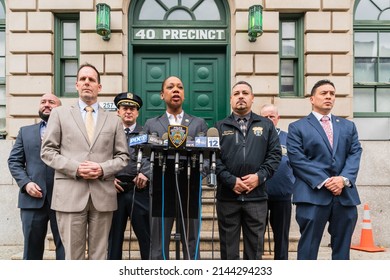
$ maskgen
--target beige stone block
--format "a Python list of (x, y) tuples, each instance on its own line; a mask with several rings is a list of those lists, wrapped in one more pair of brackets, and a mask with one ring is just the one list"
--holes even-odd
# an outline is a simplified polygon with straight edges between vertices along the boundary
[(32, 54), (28, 56), (28, 70), (30, 74), (46, 74), (51, 75), (53, 72), (53, 65), (52, 56), (51, 54), (33, 55)]
[(331, 30), (331, 13), (329, 12), (307, 12), (305, 16), (305, 32), (314, 32), (312, 31), (321, 32), (327, 32)]
[(348, 118), (353, 117), (353, 113), (352, 106), (353, 102), (352, 98), (348, 97), (337, 97), (333, 108), (332, 111), (332, 113), (338, 116)]
[(9, 94), (14, 95), (27, 95), (25, 94), (36, 95), (34, 94), (40, 95), (47, 92), (52, 92), (52, 76), (41, 76), (35, 75), (37, 76), (10, 76), (8, 79), (8, 90)]
[(235, 15), (235, 22), (236, 26), (235, 26), (237, 31), (247, 32), (248, 30), (248, 12), (246, 11), (237, 11)]
[(79, 12), (81, 10), (93, 10), (95, 7), (94, 2), (96, 1), (92, 0), (84, 0), (80, 1), (72, 0), (74, 1), (66, 0), (55, 0), (57, 1), (49, 0), (39, 0), (38, 2), (38, 6), (39, 10), (44, 11), (42, 10), (61, 11), (75, 11)]
[(310, 75), (314, 74), (329, 75), (331, 72), (331, 55), (307, 55), (305, 60), (306, 64), (306, 74)]
[(38, 31), (42, 32), (46, 32), (51, 31), (49, 32), (54, 32), (54, 18), (52, 13), (50, 12), (29, 12), (28, 15), (28, 27), (29, 31), (33, 31), (34, 32)]
[(277, 126), (282, 130), (288, 132), (288, 126), (293, 122), (299, 119), (300, 118), (284, 118), (282, 115), (281, 118), (279, 121)]
[[(21, 127), (24, 126), (31, 125), (37, 123), (35, 119), (33, 118), (7, 118), (7, 131), (8, 133), (7, 138), (11, 138), (15, 139), (16, 138)], [(35, 112), (38, 112), (38, 108), (37, 106), (37, 111)]]
[(126, 90), (123, 90), (126, 88), (121, 75), (112, 75), (106, 76), (108, 75), (102, 75), (101, 78), (102, 89), (100, 93), (99, 94), (100, 96), (115, 95)]
[(352, 8), (355, 1), (347, 0), (322, 0), (322, 6), (323, 10), (348, 10)]
[[(306, 47), (306, 53), (348, 53), (351, 49), (352, 35), (348, 33), (307, 33), (305, 37)], [(333, 42), (335, 43), (328, 43)]]
[(101, 53), (112, 52), (122, 53), (124, 48), (123, 39), (123, 35), (119, 33), (115, 33), (111, 34), (111, 39), (108, 41), (104, 41), (101, 36), (95, 33), (80, 33), (80, 53), (87, 52), (97, 52)]
[(7, 107), (9, 111), (9, 115), (12, 116), (21, 116), (23, 117), (38, 116), (39, 105), (40, 101), (40, 96), (14, 96), (11, 98), (9, 98), (9, 101)]
[[(248, 10), (249, 7), (253, 5), (262, 5), (264, 8), (264, 4), (265, 0), (244, 0), (246, 1), (240, 0), (235, 0), (235, 8), (238, 10)], [(230, 0), (229, 2), (231, 2)]]
[(267, 31), (268, 32), (272, 31), (277, 32), (279, 31), (279, 12), (267, 11), (263, 11), (263, 31)]
[(282, 11), (286, 10), (290, 11), (294, 11), (319, 10), (321, 7), (321, 0), (296, 0), (292, 1), (280, 0), (264, 0), (264, 7), (268, 10), (277, 10)]
[(333, 82), (335, 86), (336, 90), (336, 96), (344, 96), (352, 94), (353, 91), (352, 78), (351, 76), (307, 76), (305, 79), (305, 83), (306, 87), (305, 92), (306, 95), (310, 95), (310, 92), (314, 84), (318, 81), (323, 79), (327, 79)]
[(238, 63), (235, 64), (236, 68), (235, 70), (237, 74), (249, 73), (253, 73), (254, 71), (253, 59), (253, 55), (251, 54), (239, 54), (234, 58), (236, 59)]
[(37, 53), (35, 52), (44, 53), (42, 52), (52, 53), (53, 49), (52, 34), (46, 33), (15, 33), (9, 35), (8, 40), (9, 38), (9, 51), (12, 53), (16, 53), (20, 52), (27, 53)]
[(279, 98), (275, 98), (275, 102), (274, 103), (278, 108), (279, 114), (282, 116), (292, 118), (300, 118), (307, 115), (311, 112), (311, 104), (308, 98), (283, 98), (277, 97)]
[(108, 4), (111, 8), (111, 10), (126, 9), (127, 11), (129, 3), (130, 2), (132, 1), (115, 0), (104, 0), (104, 3)]
[(279, 56), (276, 54), (258, 54), (256, 55), (255, 56), (255, 73), (258, 74), (279, 74)]
[(241, 52), (260, 53), (264, 52), (269, 53), (279, 53), (279, 38), (278, 33), (263, 33), (262, 36), (258, 37), (255, 42), (249, 42), (249, 38), (247, 33), (237, 33), (235, 37), (236, 49), (237, 52)]
[(124, 58), (122, 54), (106, 54), (105, 57), (105, 73), (108, 74), (122, 74), (124, 69), (123, 65), (124, 61)]
[(246, 75), (239, 75), (235, 77), (235, 82), (232, 83), (238, 82), (238, 81), (242, 80), (246, 81), (251, 84), (253, 89), (253, 93), (257, 96), (262, 97), (269, 95), (278, 95), (279, 89), (279, 80), (278, 76), (258, 76), (250, 75), (252, 76)]
[(274, 97), (272, 96), (264, 96), (266, 97), (260, 96), (255, 96), (253, 105), (252, 106), (252, 111), (257, 114), (260, 115), (260, 111), (262, 106), (265, 104), (272, 104), (273, 102)]
[(25, 12), (10, 12), (10, 14), (7, 18), (7, 26), (11, 32), (15, 32), (26, 31), (27, 29), (27, 13)]
[(348, 11), (346, 12), (333, 12), (332, 15), (332, 31), (337, 32), (346, 32), (350, 30), (352, 30), (353, 21), (353, 17), (351, 13)]
[(35, 0), (10, 0), (12, 1), (7, 1), (7, 5), (8, 7), (11, 11), (22, 10), (36, 10), (37, 6), (36, 8), (37, 1)]
[(96, 32), (96, 11), (81, 11), (80, 14), (80, 30), (83, 31), (91, 31)]
[(27, 55), (23, 54), (19, 55), (11, 55), (7, 56), (8, 61), (7, 65), (9, 70), (9, 73), (14, 74), (26, 74), (27, 72)]
[(338, 55), (334, 54), (336, 55), (332, 55), (332, 73), (335, 74), (349, 74), (353, 72), (353, 61), (352, 56), (348, 54), (344, 55)]
[(104, 54), (80, 54), (80, 60), (79, 58), (80, 64), (89, 63), (95, 66), (101, 74), (104, 73)]

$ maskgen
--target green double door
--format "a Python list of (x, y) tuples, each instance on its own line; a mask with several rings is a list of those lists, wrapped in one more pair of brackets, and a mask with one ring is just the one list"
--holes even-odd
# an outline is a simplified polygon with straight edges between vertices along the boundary
[(141, 110), (139, 120), (141, 124), (145, 123), (146, 119), (160, 115), (165, 111), (165, 103), (160, 99), (160, 94), (162, 83), (166, 78), (173, 75), (179, 77), (183, 82), (185, 94), (185, 99), (183, 108), (185, 112), (196, 116), (204, 118), (210, 127), (214, 126), (215, 122), (227, 116), (230, 109), (229, 102), (230, 92), (228, 88), (228, 71), (226, 65), (226, 54), (222, 53), (198, 53), (181, 51), (177, 52), (169, 52), (157, 53), (155, 49), (153, 52), (135, 52), (133, 62), (133, 92), (141, 96), (144, 105)]

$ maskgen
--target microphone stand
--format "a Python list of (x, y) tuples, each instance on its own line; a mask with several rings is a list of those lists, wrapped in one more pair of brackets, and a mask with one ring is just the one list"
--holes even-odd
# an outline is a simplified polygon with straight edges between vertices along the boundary
[[(180, 249), (181, 233), (180, 226), (181, 222), (179, 208), (179, 201), (180, 197), (178, 192), (176, 189), (175, 196), (175, 205), (176, 227), (176, 231), (174, 235), (175, 245), (175, 249), (176, 249), (175, 253), (177, 261), (178, 260), (180, 260)], [(179, 161), (179, 152), (175, 152), (175, 169), (176, 187), (178, 190), (178, 178), (180, 174)]]

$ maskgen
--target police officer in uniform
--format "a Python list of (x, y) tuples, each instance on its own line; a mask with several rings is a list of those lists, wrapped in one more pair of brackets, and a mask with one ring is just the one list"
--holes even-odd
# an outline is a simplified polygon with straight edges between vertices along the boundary
[[(116, 178), (114, 183), (117, 191), (118, 209), (114, 212), (109, 240), (108, 255), (108, 259), (113, 260), (122, 260), (122, 249), (124, 238), (124, 234), (128, 219), (130, 217), (132, 227), (137, 237), (140, 249), (141, 257), (144, 260), (149, 259), (150, 241), (149, 206), (149, 188), (148, 184), (150, 169), (150, 162), (145, 158), (142, 159), (141, 167), (139, 172), (137, 172), (137, 157), (136, 150), (129, 146), (130, 161), (124, 169), (116, 175)], [(139, 111), (143, 103), (141, 98), (135, 94), (125, 92), (119, 94), (115, 97), (114, 102), (117, 108), (117, 114), (122, 120), (125, 133), (129, 142), (130, 138), (139, 134), (143, 129), (136, 121), (139, 115)]]

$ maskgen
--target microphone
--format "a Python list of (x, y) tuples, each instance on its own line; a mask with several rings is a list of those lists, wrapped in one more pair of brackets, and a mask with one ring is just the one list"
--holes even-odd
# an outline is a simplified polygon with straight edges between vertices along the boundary
[(205, 133), (203, 132), (199, 132), (197, 136), (195, 138), (195, 147), (201, 147), (206, 148), (207, 146), (207, 137), (205, 137)]
[(148, 136), (148, 140), (147, 143), (154, 145), (162, 145), (163, 141), (159, 138), (157, 132), (152, 132), (152, 134)]
[[(141, 131), (138, 136), (135, 137), (133, 137), (138, 139), (132, 141), (134, 145), (134, 142), (139, 142), (138, 146), (145, 143), (147, 143), (148, 135), (145, 134), (145, 132)], [(142, 146), (141, 145), (138, 149), (137, 159), (137, 163), (136, 167), (137, 171), (137, 175), (140, 171), (142, 162), (143, 152)], [(132, 142), (130, 138), (130, 146)], [(146, 142), (145, 141), (146, 139)]]
[[(165, 157), (164, 157), (162, 152), (160, 150), (159, 154), (158, 159), (159, 157), (159, 166), (163, 166), (164, 172), (165, 170), (166, 161)], [(161, 139), (164, 146), (167, 140), (168, 142), (168, 133), (166, 132), (162, 135)]]
[(209, 129), (208, 129), (207, 133), (208, 147), (212, 148), (211, 155), (211, 165), (210, 169), (211, 171), (208, 182), (208, 186), (216, 186), (216, 151), (213, 149), (219, 149), (219, 134), (217, 129), (213, 127)]
[(144, 133), (146, 132), (141, 131), (138, 135), (131, 137), (129, 141), (129, 146), (133, 147), (148, 143), (148, 135)]
[[(207, 147), (207, 137), (205, 137), (205, 133), (203, 132), (199, 132), (197, 136), (195, 138), (195, 147), (199, 147), (204, 148), (202, 147)], [(199, 169), (201, 173), (203, 171), (204, 157), (203, 153), (201, 150), (199, 153)]]

